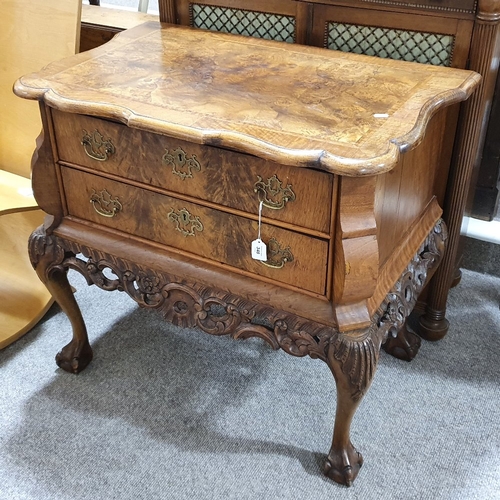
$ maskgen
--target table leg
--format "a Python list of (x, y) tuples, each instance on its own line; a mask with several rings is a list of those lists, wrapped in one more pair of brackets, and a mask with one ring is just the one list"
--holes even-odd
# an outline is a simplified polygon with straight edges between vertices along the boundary
[[(313, 322), (241, 297), (215, 287), (190, 282), (161, 271), (153, 271), (138, 264), (47, 234), (42, 227), (31, 234), (29, 245), (30, 258), (37, 273), (69, 318), (73, 327), (73, 339), (56, 357), (57, 364), (66, 371), (77, 373), (84, 369), (93, 357), (82, 317), (69, 285), (66, 274), (68, 267), (81, 272), (88, 282), (108, 291), (119, 289), (127, 293), (142, 306), (162, 311), (166, 318), (175, 324), (198, 328), (212, 335), (230, 335), (235, 338), (261, 337), (275, 349), (279, 348), (295, 356), (321, 359), (327, 363), (336, 381), (338, 398), (332, 443), (324, 468), (325, 474), (336, 482), (349, 486), (353, 483), (363, 463), (363, 458), (350, 441), (350, 428), (355, 412), (373, 380), (382, 344), (402, 329), (429, 275), (439, 262), (446, 238), (446, 227), (439, 220), (374, 315), (371, 324), (365, 329), (342, 332), (333, 327)], [(110, 269), (116, 278), (109, 280), (104, 274), (104, 269)], [(401, 344), (412, 344), (404, 329)], [(81, 252), (86, 256), (86, 260), (77, 257)], [(218, 312), (212, 313), (212, 305), (217, 306)]]
[(352, 444), (350, 438), (350, 428), (355, 413), (363, 397), (366, 393), (373, 379), (378, 361), (381, 345), (385, 332), (374, 327), (365, 332), (361, 332), (357, 338), (350, 335), (337, 335), (329, 346), (326, 361), (335, 379), (337, 388), (337, 403), (332, 445), (324, 466), (324, 473), (338, 483), (351, 486), (363, 463), (363, 457)]
[(79, 308), (67, 279), (67, 269), (63, 264), (66, 254), (64, 249), (56, 244), (55, 238), (46, 234), (44, 229), (41, 227), (33, 232), (29, 240), (29, 250), (31, 262), (39, 278), (45, 285), (70, 320), (73, 330), (73, 337), (70, 343), (63, 348), (56, 356), (56, 362), (60, 368), (68, 372), (77, 373), (81, 371), (91, 362), (93, 354), (88, 339), (86, 328)]
[(407, 321), (399, 331), (395, 337), (388, 338), (383, 347), (387, 353), (399, 359), (407, 361), (411, 361), (417, 354), (421, 344), (421, 338), (416, 334), (408, 329)]
[(337, 388), (337, 406), (332, 445), (324, 469), (325, 474), (336, 482), (350, 486), (356, 477), (363, 462), (361, 454), (355, 449), (350, 440), (350, 427), (355, 412), (372, 381), (377, 365), (382, 344), (389, 342), (388, 351), (397, 357), (413, 357), (418, 350), (419, 339), (407, 329), (406, 322), (427, 280), (441, 260), (447, 236), (446, 225), (439, 220), (402, 275), (389, 293), (374, 317), (369, 329), (345, 333), (338, 332), (331, 337), (325, 351), (326, 361), (334, 376)]

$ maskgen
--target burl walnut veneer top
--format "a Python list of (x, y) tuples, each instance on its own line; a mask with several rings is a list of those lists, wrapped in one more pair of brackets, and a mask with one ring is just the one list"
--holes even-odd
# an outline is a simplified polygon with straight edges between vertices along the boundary
[(23, 77), (16, 82), (14, 90), (21, 97), (39, 99), (60, 110), (114, 119), (133, 127), (152, 131), (195, 142), (231, 148), (290, 165), (312, 166), (336, 173), (355, 176), (386, 172), (396, 164), (400, 152), (417, 144), (421, 140), (428, 120), (440, 107), (466, 99), (481, 79), (473, 72), (391, 60), (193, 29), (185, 27), (150, 22), (122, 33), (106, 45), (50, 65), (38, 73)]

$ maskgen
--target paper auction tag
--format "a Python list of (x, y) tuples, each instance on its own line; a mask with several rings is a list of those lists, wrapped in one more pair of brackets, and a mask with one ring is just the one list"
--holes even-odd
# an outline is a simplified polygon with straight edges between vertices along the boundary
[(252, 242), (251, 255), (253, 259), (261, 261), (267, 261), (267, 247), (265, 243), (259, 238)]
[(258, 238), (252, 242), (251, 247), (251, 255), (254, 260), (267, 261), (267, 247), (265, 243), (261, 239), (261, 219), (263, 202), (260, 200), (259, 207), (258, 232)]

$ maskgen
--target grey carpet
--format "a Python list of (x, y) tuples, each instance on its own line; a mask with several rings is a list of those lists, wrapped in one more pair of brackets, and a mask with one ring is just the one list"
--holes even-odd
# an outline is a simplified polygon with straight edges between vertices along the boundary
[[(483, 274), (487, 274), (500, 277), (500, 246), (479, 240), (465, 237), (463, 240), (463, 250), (465, 261), (465, 266), (469, 269)], [(500, 219), (500, 210), (499, 212), (499, 221)]]
[(27, 335), (0, 353), (0, 447), (0, 500), (167, 499), (443, 499), (478, 500), (500, 499), (500, 278), (465, 270), (462, 284), (451, 292), (449, 314), (452, 325), (449, 335), (438, 343), (424, 342), (417, 358), (410, 363), (399, 361), (383, 353), (374, 382), (358, 411), (352, 429), (352, 440), (364, 455), (365, 464), (351, 489), (336, 485), (322, 476), (318, 468), (330, 444), (335, 402), (335, 388), (331, 374), (323, 362), (275, 352), (259, 340), (241, 341), (214, 337), (192, 330), (180, 330), (165, 323), (156, 312), (140, 310), (124, 293), (111, 293), (87, 286), (79, 275), (70, 273), (94, 346), (95, 360), (78, 377), (59, 370), (53, 356), (69, 339), (70, 324), (56, 305), (43, 322)]

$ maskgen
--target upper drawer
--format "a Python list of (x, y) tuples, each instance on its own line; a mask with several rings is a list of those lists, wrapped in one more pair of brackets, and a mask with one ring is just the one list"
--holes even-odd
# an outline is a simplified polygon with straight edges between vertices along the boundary
[(143, 183), (254, 214), (258, 213), (259, 199), (264, 201), (263, 216), (325, 233), (330, 233), (330, 222), (333, 176), (324, 172), (284, 166), (248, 155), (208, 146), (199, 145), (160, 135), (129, 128), (123, 125), (86, 116), (64, 113), (53, 110), (54, 123), (59, 157), (62, 161), (69, 162)]
[(261, 237), (268, 245), (268, 260), (265, 264), (251, 258), (251, 244), (258, 236), (258, 223), (253, 220), (177, 199), (173, 197), (146, 190), (70, 168), (63, 167), (61, 171), (67, 206), (70, 215), (174, 248), (257, 275), (299, 287), (321, 295), (325, 294), (328, 252), (328, 241), (266, 224), (262, 224)]

